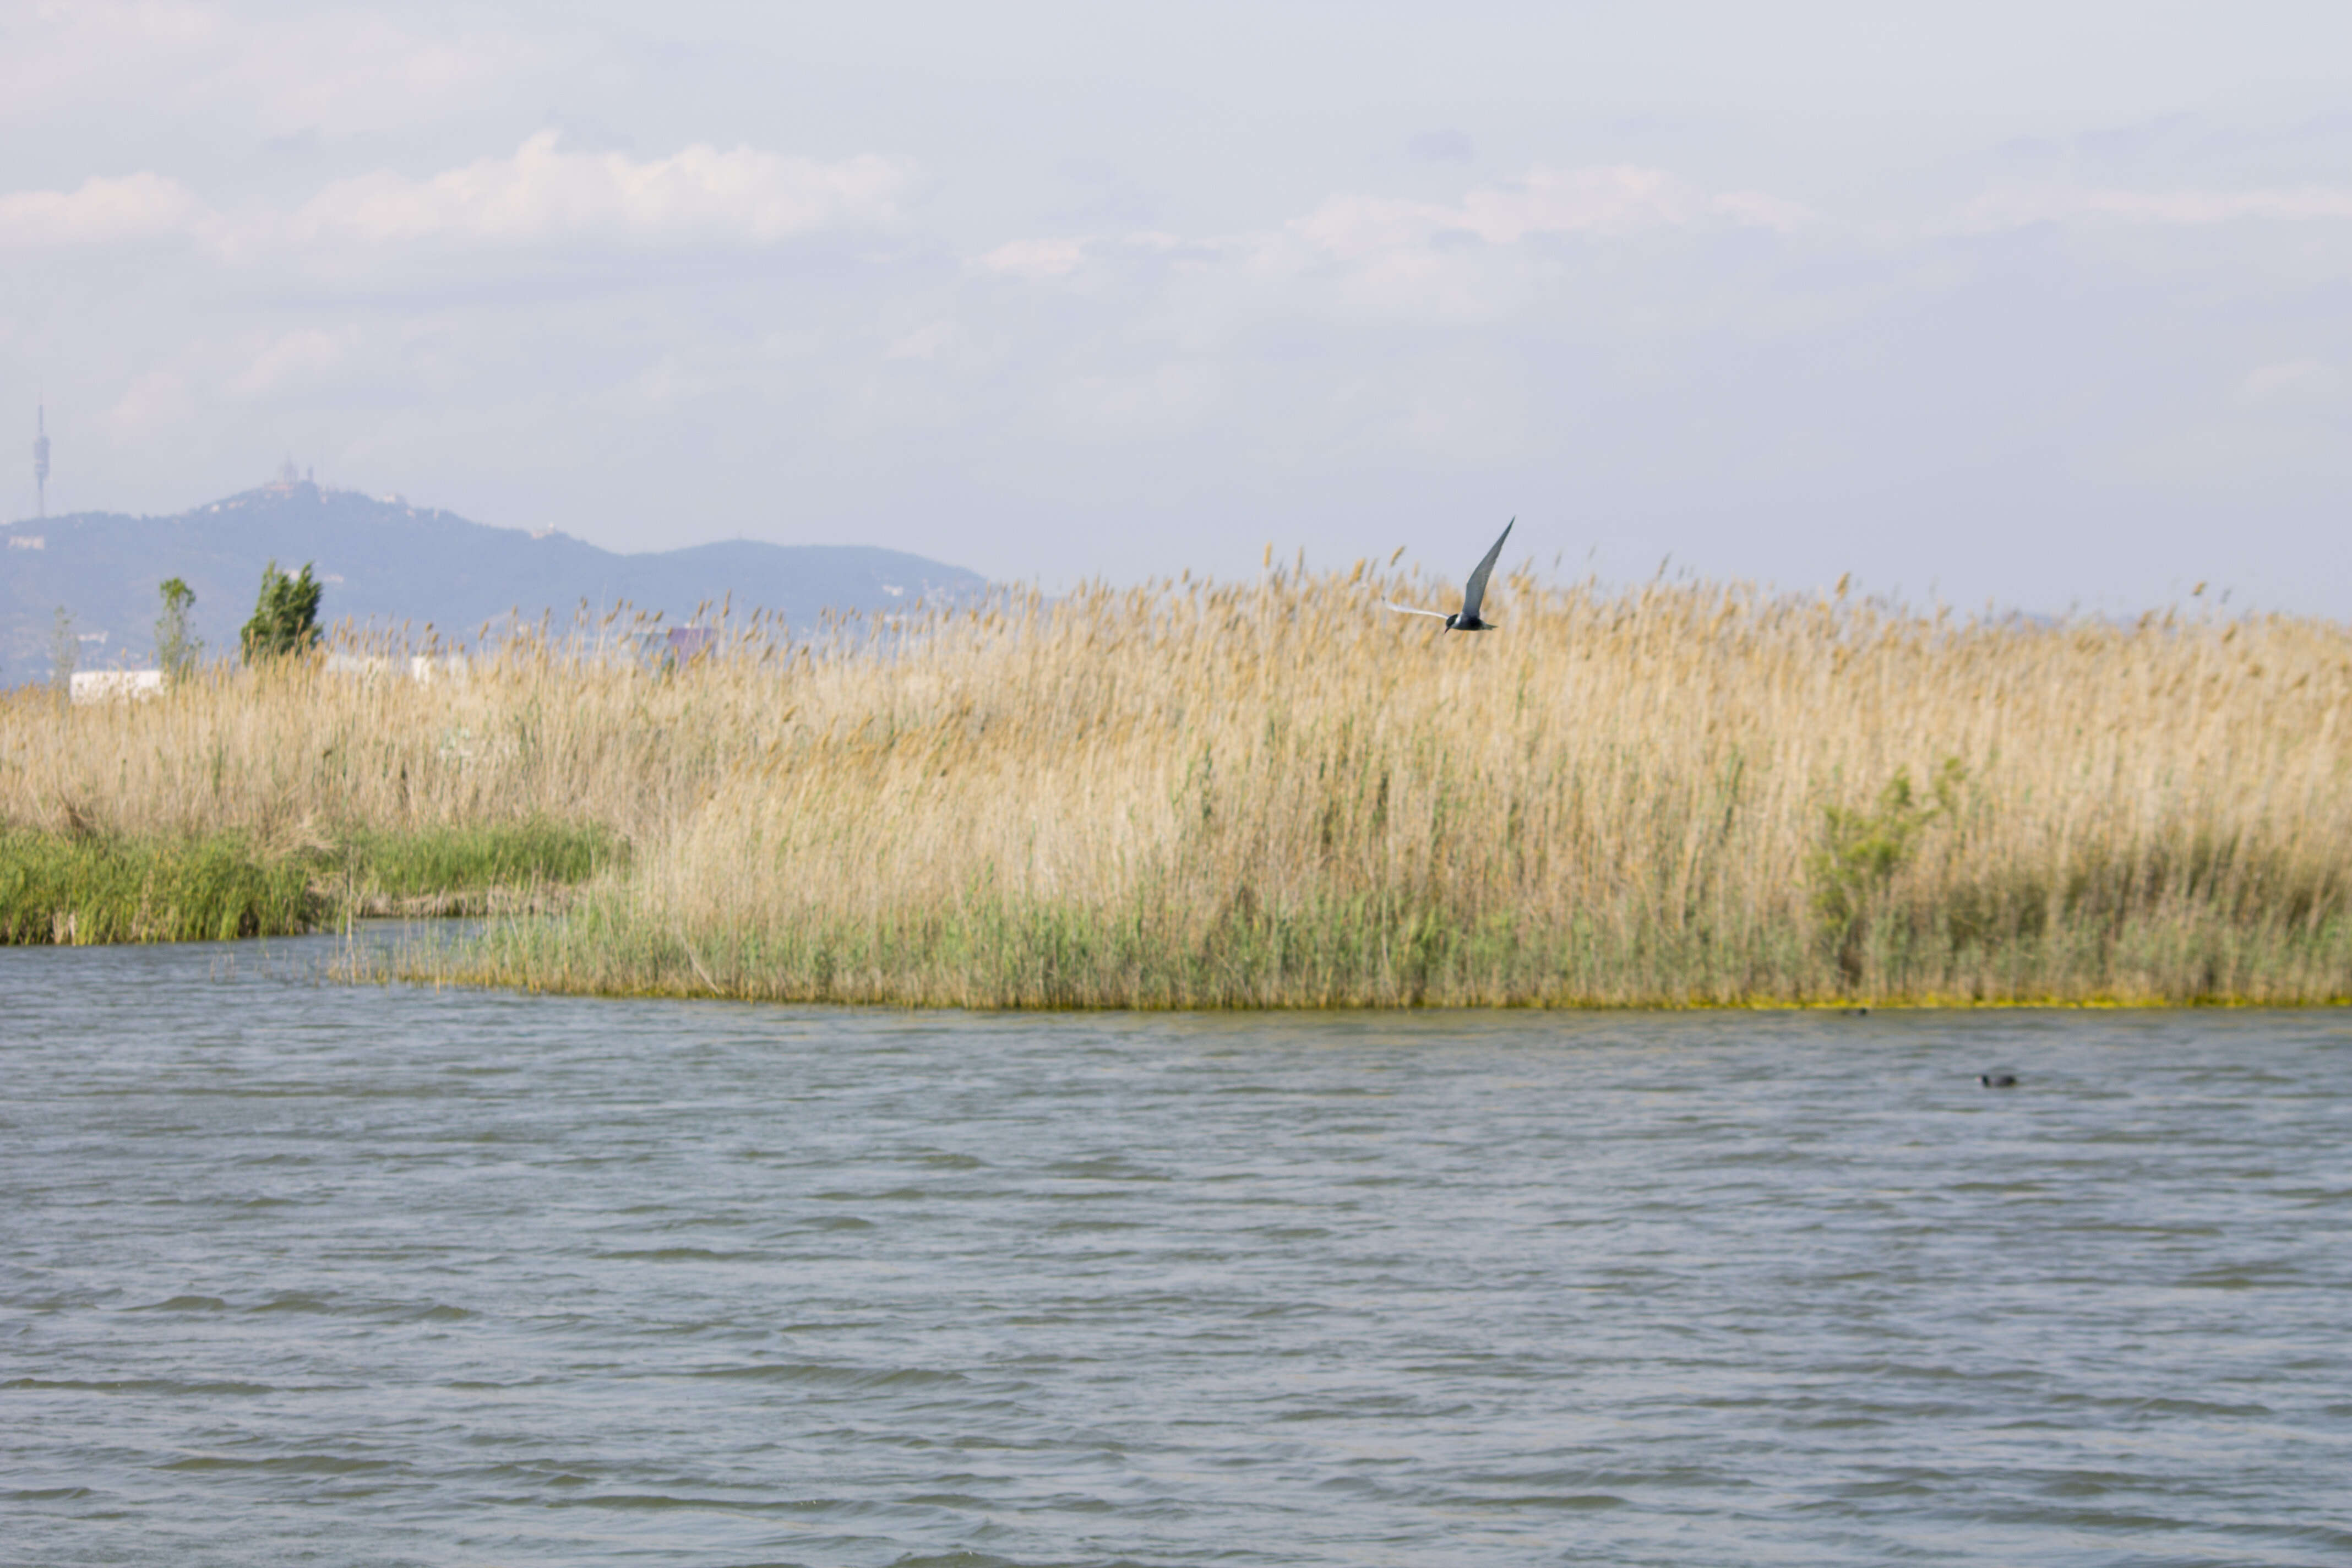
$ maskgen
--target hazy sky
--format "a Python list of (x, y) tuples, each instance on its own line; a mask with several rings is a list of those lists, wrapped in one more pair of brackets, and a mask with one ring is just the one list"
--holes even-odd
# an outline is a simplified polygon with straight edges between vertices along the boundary
[(289, 456), (329, 482), (634, 550), (730, 537), (898, 546), (1010, 579), (1255, 572), (1265, 542), (1328, 565), (1399, 546), (1456, 576), (1515, 512), (1514, 555), (1622, 581), (1675, 566), (1807, 588), (1843, 574), (1916, 601), (2117, 610), (2171, 601), (2204, 579), (2242, 605), (2352, 613), (2352, 5), (2262, 4), (1291, 5), (208, 4), (0, 1), (0, 401), (11, 435), (5, 513), (30, 515), (33, 407), (45, 395), (55, 451), (50, 509), (171, 511), (258, 483)]

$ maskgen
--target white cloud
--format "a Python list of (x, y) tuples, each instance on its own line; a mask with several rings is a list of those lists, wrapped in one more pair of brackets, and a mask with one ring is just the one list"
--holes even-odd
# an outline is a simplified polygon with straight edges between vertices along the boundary
[(1338, 196), (1249, 246), (1248, 269), (1260, 279), (1310, 283), (1309, 309), (1349, 316), (1465, 321), (1500, 320), (1521, 310), (1553, 287), (1560, 262), (1543, 241), (1571, 237), (1605, 245), (1654, 234), (1696, 234), (1727, 228), (1793, 229), (1811, 216), (1797, 205), (1757, 193), (1713, 193), (1662, 170), (1622, 165), (1559, 170), (1538, 167), (1521, 179), (1471, 190), (1453, 204)]
[(105, 416), (105, 424), (118, 442), (137, 442), (184, 425), (194, 417), (197, 405), (184, 376), (173, 369), (156, 369), (136, 375)]
[(218, 222), (194, 194), (177, 182), (149, 171), (117, 178), (91, 177), (71, 192), (38, 190), (0, 194), (0, 247), (21, 248), (91, 246), (150, 240), (206, 228)]
[(1169, 433), (1193, 426), (1208, 414), (1218, 399), (1223, 377), (1214, 366), (1198, 362), (1173, 362), (1138, 373), (1081, 376), (1064, 384), (1055, 394), (1054, 405), (1065, 427), (1080, 434), (1106, 437)]
[(229, 390), (241, 396), (257, 398), (321, 377), (341, 365), (359, 336), (356, 329), (346, 327), (333, 331), (308, 330), (285, 334), (268, 342), (251, 358), (245, 370), (229, 381)]
[(566, 153), (551, 131), (530, 137), (511, 158), (486, 159), (421, 180), (385, 171), (334, 183), (289, 217), (283, 229), (291, 239), (381, 246), (432, 241), (510, 246), (590, 238), (646, 243), (709, 241), (765, 244), (828, 227), (887, 221), (912, 174), (904, 161), (869, 155), (831, 163), (740, 147), (725, 151), (697, 143), (669, 157), (641, 161), (618, 153)]
[(1976, 199), (1961, 211), (1957, 226), (1965, 231), (1980, 232), (2037, 224), (2102, 220), (2122, 223), (2194, 226), (2248, 221), (2323, 221), (2352, 218), (2352, 189), (2308, 185), (2233, 191), (2192, 189), (2150, 192), (2064, 186), (2021, 186), (1996, 190)]
[(2263, 365), (2244, 375), (2233, 390), (2233, 400), (2244, 405), (2260, 405), (2319, 401), (2331, 395), (2342, 386), (2342, 377), (2334, 368), (2317, 360), (2303, 359)]
[(1337, 195), (1277, 229), (1189, 242), (1162, 233), (1034, 238), (1003, 245), (974, 259), (976, 268), (1040, 282), (1059, 281), (1121, 259), (1177, 267), (1190, 274), (1223, 274), (1260, 295), (1311, 280), (1312, 295), (1301, 303), (1312, 311), (1473, 320), (1506, 315), (1527, 299), (1549, 263), (1529, 241), (1574, 235), (1605, 242), (1656, 232), (1759, 226), (1785, 232), (1811, 221), (1807, 208), (1764, 194), (1711, 192), (1663, 171), (1627, 165), (1565, 170), (1538, 167), (1519, 180), (1473, 189), (1452, 204), (1353, 195)]
[(1798, 205), (1757, 193), (1711, 194), (1662, 170), (1622, 165), (1566, 170), (1536, 169), (1521, 180), (1470, 192), (1455, 205), (1348, 196), (1335, 197), (1286, 229), (1324, 253), (1347, 260), (1400, 247), (1427, 245), (1443, 236), (1467, 235), (1494, 246), (1511, 246), (1535, 236), (1576, 235), (1612, 239), (1659, 228), (1690, 228), (1717, 224), (1792, 229), (1811, 216)]
[(1069, 276), (1086, 261), (1090, 241), (1085, 238), (1054, 237), (1013, 242), (1000, 247), (977, 258), (975, 264), (980, 269), (1040, 281)]
[(555, 65), (546, 47), (507, 30), (470, 30), (443, 37), (420, 36), (374, 13), (329, 11), (253, 35), (197, 87), (212, 113), (239, 98), (251, 104), (261, 129), (278, 134), (314, 129), (335, 134), (404, 127), (463, 104), (490, 100), (523, 76), (548, 72)]
[(0, 58), (0, 89), (5, 89), (10, 113), (38, 112), (101, 90), (112, 80), (142, 77), (141, 64), (177, 54), (185, 62), (190, 53), (218, 44), (224, 30), (224, 21), (213, 7), (165, 0), (41, 0), (18, 14), (10, 26), (10, 47)]
[(665, 354), (629, 384), (630, 393), (646, 406), (660, 406), (692, 401), (709, 392), (710, 383), (676, 353)]
[(2096, 190), (2086, 195), (2086, 208), (2098, 216), (2137, 221), (2185, 225), (2201, 225), (2251, 219), (2298, 221), (2352, 217), (2352, 192), (2317, 187), (2235, 192), (2186, 191), (2148, 194)]
[(822, 229), (887, 222), (912, 176), (905, 161), (870, 155), (830, 163), (739, 147), (726, 152), (698, 143), (667, 157), (639, 161), (618, 153), (566, 153), (551, 132), (528, 139), (512, 157), (486, 159), (418, 180), (386, 170), (332, 183), (290, 213), (255, 206), (230, 217), (215, 211), (181, 183), (150, 171), (118, 178), (92, 178), (72, 192), (37, 190), (0, 194), (0, 246), (20, 248), (102, 245), (175, 237), (198, 242), (227, 261), (252, 263), (324, 248), (387, 251), (415, 246), (508, 247), (570, 242), (632, 245), (772, 244)]
[(493, 26), (423, 33), (383, 12), (341, 5), (306, 7), (289, 15), (236, 15), (221, 6), (167, 0), (48, 0), (13, 19), (0, 59), (0, 120), (40, 124), (70, 114), (201, 116), (210, 125), (244, 127), (267, 135), (308, 131), (339, 134), (411, 128), (460, 108), (495, 103), (534, 77), (579, 76), (581, 48)]
[(1144, 259), (1163, 260), (1181, 252), (1197, 258), (1209, 258), (1233, 251), (1244, 242), (1215, 240), (1193, 244), (1175, 235), (1158, 231), (1138, 230), (1114, 234), (1045, 237), (1008, 243), (972, 259), (970, 264), (974, 269), (1040, 282), (1066, 279), (1096, 264)]
[(885, 357), (890, 359), (932, 360), (954, 344), (961, 336), (961, 329), (952, 321), (940, 320), (896, 338), (886, 350)]
[(1471, 162), (1475, 156), (1475, 143), (1467, 134), (1456, 129), (1446, 128), (1425, 132), (1412, 136), (1407, 143), (1407, 151), (1412, 157), (1434, 162)]

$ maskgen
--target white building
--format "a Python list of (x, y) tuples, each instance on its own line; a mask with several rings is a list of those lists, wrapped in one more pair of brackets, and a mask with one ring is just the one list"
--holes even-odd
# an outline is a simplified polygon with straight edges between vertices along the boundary
[(164, 672), (160, 669), (118, 670), (75, 671), (70, 678), (70, 702), (79, 704), (148, 699), (162, 695), (165, 688)]
[[(406, 677), (421, 684), (446, 683), (464, 684), (468, 676), (467, 662), (463, 655), (449, 655), (438, 657), (413, 656), (404, 660)], [(402, 662), (388, 657), (334, 653), (329, 655), (325, 666), (327, 673), (372, 679), (391, 676), (400, 670)]]

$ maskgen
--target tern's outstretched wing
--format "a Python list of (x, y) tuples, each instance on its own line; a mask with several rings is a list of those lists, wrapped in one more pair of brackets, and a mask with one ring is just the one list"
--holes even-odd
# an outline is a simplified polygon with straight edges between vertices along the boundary
[(1477, 620), (1489, 576), (1516, 520), (1515, 515), (1468, 579), (1462, 615), (1465, 622)]
[(1384, 606), (1395, 612), (1430, 616), (1443, 620), (1446, 618), (1445, 613), (1403, 605), (1390, 602)]

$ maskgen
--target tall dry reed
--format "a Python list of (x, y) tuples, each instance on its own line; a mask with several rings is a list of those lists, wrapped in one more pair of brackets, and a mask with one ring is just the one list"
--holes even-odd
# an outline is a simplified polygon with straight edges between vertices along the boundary
[(240, 829), (294, 840), (331, 822), (378, 826), (557, 818), (604, 826), (635, 853), (562, 917), (499, 923), (481, 942), (415, 955), (416, 972), (534, 987), (979, 1005), (1160, 1005), (1939, 1000), (2326, 1000), (2352, 994), (2352, 773), (2342, 731), (2352, 698), (2352, 633), (2295, 618), (1991, 624), (1687, 582), (1613, 593), (1514, 579), (1493, 596), (1499, 632), (1452, 637), (1381, 612), (1378, 600), (1433, 588), (1357, 572), (1023, 597), (793, 647), (755, 623), (667, 674), (595, 652), (595, 637), (516, 636), (455, 685), (331, 675), (318, 666), (212, 675), (153, 705), (72, 710), (21, 700), (0, 716), (0, 819), (141, 833)]

